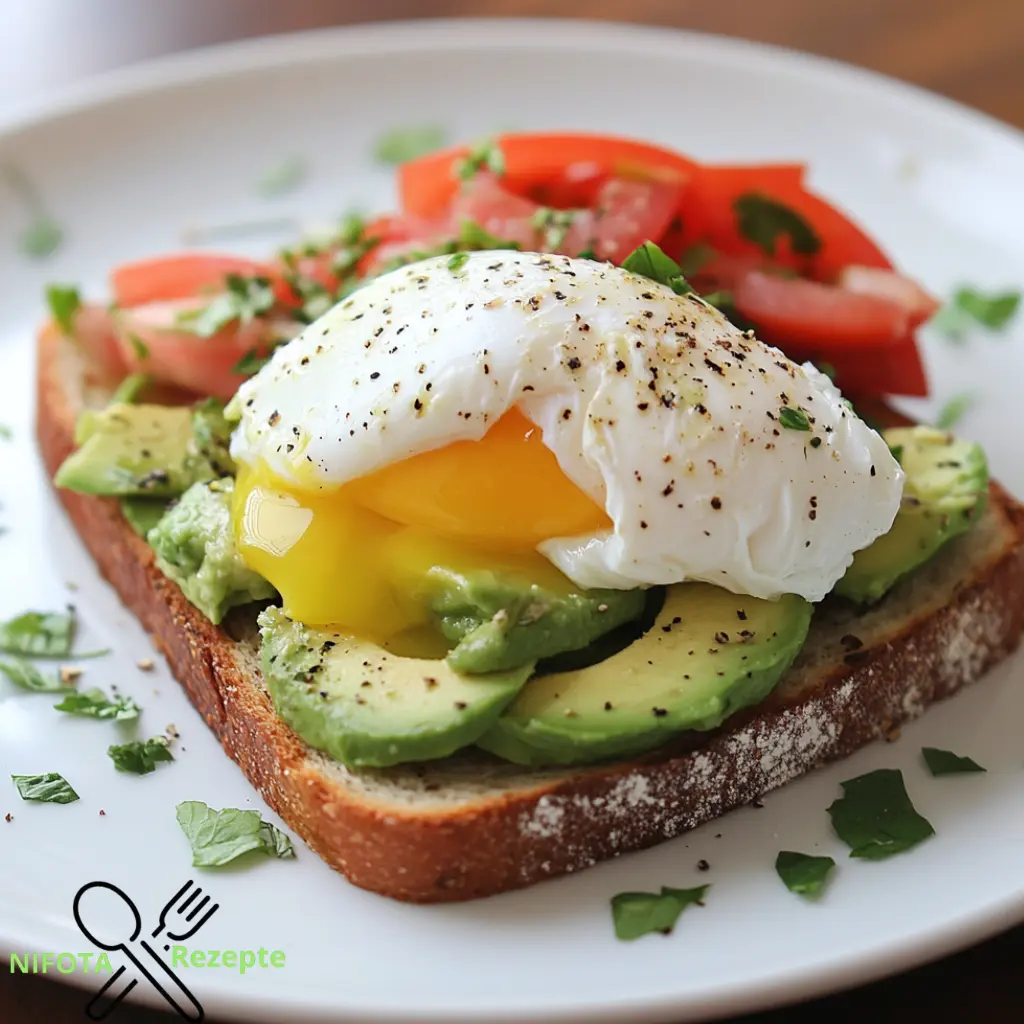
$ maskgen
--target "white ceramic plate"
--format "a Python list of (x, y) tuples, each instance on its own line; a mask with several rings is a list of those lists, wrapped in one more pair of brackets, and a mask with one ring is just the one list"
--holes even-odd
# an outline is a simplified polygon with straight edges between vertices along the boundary
[[(0, 420), (15, 428), (14, 443), (1, 446), (0, 616), (75, 600), (86, 623), (81, 647), (112, 646), (114, 655), (86, 664), (85, 684), (122, 687), (146, 707), (139, 732), (149, 736), (176, 722), (182, 736), (177, 763), (144, 778), (117, 776), (104, 753), (117, 727), (56, 714), (47, 698), (21, 694), (0, 682), (0, 775), (60, 770), (83, 796), (69, 806), (25, 804), (0, 780), (0, 862), (0, 946), (36, 951), (88, 949), (71, 916), (72, 894), (86, 881), (106, 878), (131, 894), (148, 920), (192, 872), (173, 806), (182, 799), (266, 810), (161, 665), (150, 675), (135, 666), (151, 649), (141, 630), (97, 574), (47, 488), (32, 441), (32, 333), (45, 280), (75, 280), (101, 292), (105, 269), (118, 260), (176, 248), (183, 228), (254, 218), (324, 219), (354, 205), (381, 206), (391, 202), (391, 175), (370, 160), (371, 141), (386, 127), (439, 120), (456, 140), (508, 127), (607, 130), (674, 145), (700, 157), (737, 160), (808, 159), (819, 190), (848, 207), (907, 269), (941, 295), (962, 279), (987, 287), (1024, 284), (1024, 144), (1015, 132), (940, 99), (862, 72), (793, 54), (717, 39), (612, 26), (494, 21), (397, 25), (267, 40), (174, 59), (112, 77), (11, 125), (0, 137), (0, 162), (23, 168), (68, 233), (67, 245), (45, 265), (25, 261), (12, 242), (26, 214), (8, 191), (0, 190)], [(681, 839), (578, 875), (484, 902), (428, 908), (399, 905), (353, 888), (300, 845), (298, 859), (203, 877), (222, 908), (202, 932), (202, 947), (284, 949), (287, 966), (247, 972), (190, 969), (186, 978), (209, 1012), (294, 1021), (677, 1021), (730, 1013), (834, 990), (940, 955), (1024, 919), (1023, 663), (1019, 659), (909, 728), (898, 743), (874, 747)], [(956, 348), (930, 338), (927, 351), (937, 401), (969, 389), (981, 398), (961, 430), (985, 442), (995, 473), (1024, 494), (1020, 453), (1024, 336), (1019, 329)], [(883, 765), (902, 768), (914, 801), (939, 834), (914, 852), (881, 864), (849, 861), (824, 812), (843, 779)], [(705, 908), (688, 910), (675, 934), (622, 945), (613, 939), (607, 899), (620, 890), (714, 883)], [(832, 853), (841, 865), (825, 899), (810, 905), (782, 888), (771, 866), (780, 848)], [(308, 159), (313, 173), (301, 191), (272, 201), (258, 198), (252, 185), (262, 172), (294, 154)], [(930, 779), (918, 759), (925, 743), (973, 755), (989, 769), (988, 775)], [(250, 244), (259, 253), (282, 239), (269, 235)]]

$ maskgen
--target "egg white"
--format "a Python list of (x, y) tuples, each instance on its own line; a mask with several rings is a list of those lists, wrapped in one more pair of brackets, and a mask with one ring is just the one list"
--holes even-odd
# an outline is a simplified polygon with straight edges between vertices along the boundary
[[(608, 264), (536, 253), (488, 250), (454, 261), (445, 256), (410, 265), (372, 281), (303, 331), (238, 392), (241, 422), (231, 452), (241, 463), (263, 462), (280, 478), (308, 488), (330, 489), (402, 459), (461, 440), (477, 440), (515, 404), (538, 425), (564, 473), (606, 510), (614, 526), (601, 534), (546, 540), (538, 549), (579, 586), (627, 588), (700, 579), (756, 598), (795, 593), (815, 602), (827, 594), (859, 550), (890, 528), (899, 506), (904, 476), (881, 437), (853, 413), (826, 376), (735, 329), (719, 312), (693, 295), (677, 296), (667, 287)], [(785, 407), (804, 411), (810, 430), (785, 427)]]

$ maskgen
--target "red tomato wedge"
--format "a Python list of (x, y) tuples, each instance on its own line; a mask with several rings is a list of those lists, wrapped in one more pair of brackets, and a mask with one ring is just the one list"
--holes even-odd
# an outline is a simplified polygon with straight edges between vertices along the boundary
[(138, 261), (117, 266), (112, 272), (110, 278), (113, 300), (123, 308), (192, 297), (207, 291), (221, 290), (229, 273), (249, 276), (270, 274), (268, 264), (241, 257), (228, 255), (201, 253), (185, 253)]
[(128, 370), (149, 373), (161, 382), (173, 384), (190, 391), (227, 400), (231, 398), (246, 378), (231, 369), (249, 352), (265, 354), (280, 337), (288, 337), (298, 332), (299, 327), (257, 318), (246, 324), (231, 323), (211, 337), (203, 337), (177, 326), (181, 315), (202, 307), (209, 301), (204, 297), (151, 303), (119, 312), (114, 319), (121, 355)]
[(760, 339), (780, 347), (792, 358), (826, 361), (837, 368), (837, 382), (844, 391), (920, 395), (927, 394), (926, 380), (912, 336), (912, 318), (907, 308), (888, 299), (854, 293), (834, 286), (797, 278), (785, 278), (754, 271), (743, 276), (734, 286), (733, 299), (737, 312), (754, 323)]
[(840, 274), (838, 283), (844, 290), (863, 295), (870, 295), (890, 300), (904, 307), (909, 313), (911, 326), (917, 326), (929, 319), (938, 309), (941, 303), (910, 278), (896, 271), (864, 266), (852, 265), (844, 268)]
[(117, 331), (112, 314), (106, 307), (98, 304), (83, 304), (75, 312), (72, 324), (72, 333), (75, 341), (90, 359), (96, 362), (104, 371), (112, 376), (123, 376), (128, 372), (126, 361), (123, 357)]
[[(505, 157), (506, 169), (502, 179), (504, 187), (515, 194), (532, 198), (539, 203), (564, 208), (589, 205), (596, 188), (608, 177), (663, 181), (680, 186), (698, 166), (694, 161), (668, 149), (623, 138), (579, 133), (515, 133), (498, 136), (497, 142)], [(427, 155), (404, 165), (399, 169), (399, 192), (403, 210), (424, 217), (437, 217), (445, 211), (458, 192), (459, 181), (453, 175), (453, 163), (469, 154), (470, 146), (458, 146)]]

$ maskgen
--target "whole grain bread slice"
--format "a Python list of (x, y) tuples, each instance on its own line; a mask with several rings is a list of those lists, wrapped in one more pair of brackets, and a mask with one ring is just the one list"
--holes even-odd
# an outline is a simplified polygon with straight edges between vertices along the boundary
[[(243, 611), (222, 628), (214, 627), (155, 566), (152, 552), (125, 522), (116, 501), (63, 491), (59, 497), (103, 574), (143, 624), (225, 749), (268, 803), (325, 861), (359, 886), (399, 900), (423, 902), (467, 900), (521, 887), (669, 839), (876, 739), (982, 675), (1017, 646), (1024, 626), (1024, 509), (993, 483), (986, 512), (973, 529), (893, 590), (879, 605), (860, 615), (841, 602), (818, 609), (805, 650), (771, 697), (710, 733), (686, 735), (671, 747), (637, 759), (579, 770), (529, 771), (476, 752), (422, 765), (354, 772), (309, 748), (277, 717), (261, 677), (253, 616)], [(107, 402), (112, 385), (96, 377), (75, 346), (50, 327), (39, 336), (37, 429), (44, 460), (51, 475), (73, 448), (74, 422), (81, 409)]]

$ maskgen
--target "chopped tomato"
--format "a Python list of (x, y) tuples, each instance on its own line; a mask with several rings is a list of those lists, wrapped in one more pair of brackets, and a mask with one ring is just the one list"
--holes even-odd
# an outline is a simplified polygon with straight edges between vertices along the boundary
[(871, 295), (893, 301), (906, 309), (910, 317), (911, 326), (917, 326), (929, 319), (939, 309), (940, 303), (912, 279), (893, 270), (854, 265), (844, 268), (840, 274), (838, 284), (845, 290), (856, 294)]
[(737, 311), (754, 324), (760, 339), (780, 347), (792, 358), (825, 361), (838, 368), (837, 383), (847, 392), (867, 390), (871, 393), (926, 394), (926, 383), (912, 334), (911, 318), (906, 308), (888, 299), (853, 293), (838, 287), (798, 278), (785, 278), (754, 271), (743, 276), (733, 288), (733, 301)]
[(155, 302), (162, 302), (191, 297), (207, 292), (220, 290), (229, 274), (252, 275), (266, 275), (270, 272), (267, 264), (242, 257), (203, 253), (187, 253), (138, 261), (118, 266), (111, 272), (111, 287), (114, 301), (123, 309)]
[(450, 208), (450, 235), (457, 234), (462, 221), (467, 220), (477, 223), (491, 234), (502, 240), (517, 243), (522, 249), (532, 249), (538, 237), (538, 230), (532, 220), (538, 209), (538, 204), (514, 194), (504, 187), (502, 182), (494, 173), (482, 172), (474, 176), (454, 199)]
[[(664, 181), (680, 186), (697, 166), (695, 162), (673, 151), (657, 146), (617, 137), (576, 133), (513, 133), (500, 136), (496, 141), (505, 157), (506, 169), (502, 179), (505, 187), (515, 194), (531, 198), (540, 204), (566, 208), (591, 206), (597, 189), (608, 177)], [(425, 217), (435, 217), (443, 213), (457, 194), (459, 183), (453, 173), (453, 164), (469, 154), (470, 146), (459, 146), (428, 155), (403, 165), (399, 170), (399, 189), (403, 210)]]
[(99, 365), (104, 371), (112, 376), (124, 376), (127, 372), (112, 314), (107, 308), (98, 304), (83, 304), (75, 311), (72, 324), (72, 333), (75, 341), (90, 359)]
[(233, 367), (249, 352), (268, 353), (278, 339), (296, 334), (299, 327), (256, 318), (245, 324), (231, 323), (210, 337), (203, 337), (179, 326), (181, 315), (203, 307), (209, 301), (205, 298), (157, 302), (119, 311), (114, 320), (121, 356), (129, 372), (138, 371), (151, 374), (159, 381), (173, 384), (198, 394), (213, 396), (226, 400), (232, 397), (246, 377), (233, 371)]

